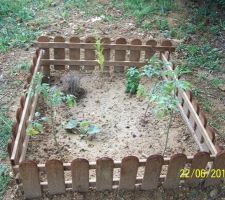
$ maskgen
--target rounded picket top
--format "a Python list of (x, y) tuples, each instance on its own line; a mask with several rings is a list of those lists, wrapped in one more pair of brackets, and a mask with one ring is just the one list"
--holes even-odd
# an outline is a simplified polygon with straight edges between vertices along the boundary
[(187, 92), (186, 90), (186, 95), (187, 95), (189, 100), (191, 101), (189, 102), (192, 102), (193, 96), (192, 92), (189, 90)]
[(131, 42), (132, 45), (142, 45), (142, 41), (139, 39), (132, 39)]
[(206, 131), (208, 134), (213, 144), (215, 144), (215, 129), (210, 126), (207, 125), (206, 127)]
[(173, 45), (171, 40), (164, 40), (161, 42), (161, 46), (173, 46)]
[(20, 106), (17, 110), (16, 115), (16, 119), (18, 123), (20, 122), (22, 114), (22, 108)]
[(55, 36), (54, 41), (55, 42), (65, 42), (65, 38), (61, 36)]
[(146, 45), (157, 46), (157, 41), (153, 39), (149, 40), (146, 42)]
[(41, 36), (36, 40), (39, 42), (49, 42), (50, 40), (51, 39), (47, 36)]
[(20, 100), (20, 104), (21, 108), (24, 108), (25, 102), (25, 96), (21, 96)]
[(18, 130), (19, 125), (18, 122), (14, 122), (14, 123), (12, 127), (12, 134), (13, 138), (16, 138)]
[(70, 37), (69, 41), (72, 43), (80, 43), (80, 38), (78, 37)]
[(205, 129), (207, 125), (207, 120), (206, 116), (204, 112), (200, 110), (199, 115), (199, 117), (204, 127)]
[(10, 139), (9, 138), (7, 146), (7, 150), (9, 157), (10, 158), (12, 154), (14, 143), (13, 145), (13, 141), (14, 140)]
[(85, 41), (87, 43), (95, 43), (96, 42), (96, 38), (91, 36), (90, 36), (86, 38)]
[(116, 44), (127, 44), (127, 40), (126, 39), (121, 37), (122, 38), (117, 38), (116, 40)]
[(102, 39), (100, 40), (102, 44), (110, 44), (111, 43), (111, 39), (107, 37), (102, 37), (104, 38), (100, 38)]

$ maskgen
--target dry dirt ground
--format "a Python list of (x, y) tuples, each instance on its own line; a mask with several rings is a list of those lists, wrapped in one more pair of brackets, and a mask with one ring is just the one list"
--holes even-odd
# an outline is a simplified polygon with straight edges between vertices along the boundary
[[(164, 144), (165, 139), (162, 130), (165, 126), (166, 121), (158, 122), (151, 116), (149, 117), (150, 125), (144, 125), (149, 127), (143, 127), (140, 123), (140, 118), (143, 113), (143, 107), (144, 103), (134, 98), (131, 98), (124, 94), (123, 88), (124, 80), (122, 79), (118, 82), (106, 82), (104, 86), (99, 90), (98, 96), (93, 95), (95, 91), (86, 86), (88, 91), (88, 96), (81, 101), (73, 115), (77, 117), (80, 110), (84, 110), (85, 118), (89, 118), (102, 126), (103, 131), (94, 141), (84, 140), (80, 140), (78, 135), (70, 135), (64, 132), (59, 136), (62, 140), (62, 145), (69, 143), (65, 147), (65, 151), (70, 152), (74, 155), (78, 154), (84, 156), (90, 154), (90, 158), (94, 154), (93, 150), (97, 143), (102, 148), (101, 141), (116, 141), (116, 143), (105, 143), (103, 147), (104, 151), (97, 150), (104, 155), (114, 155), (121, 159), (123, 155), (113, 150), (116, 145), (121, 149), (117, 151), (127, 154), (131, 152), (143, 157), (150, 152), (158, 153), (162, 151), (157, 144), (159, 139)], [(44, 28), (44, 34), (49, 36), (62, 35), (66, 37), (77, 35), (83, 38), (95, 35), (115, 38), (121, 36), (129, 39), (138, 38), (147, 40), (152, 38), (161, 39), (162, 37), (159, 31), (154, 32), (144, 31), (135, 26), (135, 22), (133, 18), (123, 18), (123, 13), (115, 8), (111, 9), (107, 8), (109, 13), (114, 15), (117, 20), (112, 23), (103, 19), (95, 21), (93, 16), (85, 18), (82, 12), (75, 10), (71, 13), (66, 21), (56, 15), (58, 7), (48, 9), (48, 16), (52, 22)], [(174, 191), (164, 191), (161, 189), (155, 192), (143, 192), (139, 191), (129, 192), (117, 192), (119, 191), (101, 193), (95, 192), (90, 192), (86, 194), (69, 193), (55, 197), (49, 197), (47, 193), (42, 199), (46, 200), (50, 199), (59, 200), (73, 199), (80, 200), (105, 200), (109, 199), (122, 200), (141, 200), (154, 199), (159, 200), (163, 199), (167, 200), (178, 199), (223, 199), (222, 188), (208, 188), (207, 190), (203, 188), (191, 189), (190, 188)], [(185, 127), (178, 116), (172, 129), (169, 147), (167, 153), (178, 152), (192, 152), (195, 147)], [(0, 55), (1, 71), (6, 81), (9, 77), (9, 69), (16, 65), (22, 59), (30, 59), (35, 49), (32, 47), (27, 49), (11, 49), (9, 53)], [(16, 87), (12, 87), (9, 91), (12, 95), (13, 99), (10, 104), (9, 116), (14, 117), (20, 95), (23, 90), (22, 85)], [(13, 180), (9, 186), (3, 200), (20, 200), (24, 199), (23, 195)], [(48, 157), (49, 153), (43, 153), (42, 149), (38, 150), (34, 148), (38, 143), (34, 141), (28, 155), (28, 159), (33, 156), (31, 152), (37, 151), (37, 152), (43, 160)], [(109, 87), (111, 88), (112, 83), (114, 87), (110, 90), (106, 91), (115, 98), (110, 103), (101, 93)], [(122, 106), (123, 110), (129, 112), (124, 115), (122, 120), (117, 119), (115, 115), (120, 111), (118, 106)], [(85, 144), (85, 149), (88, 153), (78, 150), (71, 149), (75, 141), (77, 146)], [(150, 148), (143, 150), (129, 144), (134, 140), (141, 148), (141, 144)], [(100, 108), (102, 104), (107, 106), (105, 111)], [(138, 113), (138, 118), (133, 110), (128, 108), (134, 108)], [(43, 137), (41, 144), (45, 143), (47, 138)], [(159, 130), (153, 132), (152, 126)], [(103, 114), (107, 109), (107, 114), (103, 118)], [(124, 104), (117, 104), (124, 99)], [(140, 127), (143, 132), (136, 132)], [(23, 77), (14, 75), (23, 80)], [(110, 120), (114, 123), (106, 123)], [(94, 101), (90, 101), (93, 96)], [(147, 135), (147, 130), (151, 131)], [(124, 139), (128, 139), (129, 143)], [(111, 152), (107, 148), (110, 147)], [(95, 106), (91, 107), (92, 103)], [(121, 90), (114, 89), (118, 88)]]

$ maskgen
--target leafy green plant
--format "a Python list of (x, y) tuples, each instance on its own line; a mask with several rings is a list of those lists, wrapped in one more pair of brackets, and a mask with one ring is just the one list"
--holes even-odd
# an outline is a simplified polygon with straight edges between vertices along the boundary
[(99, 65), (99, 70), (101, 73), (102, 75), (104, 71), (104, 65), (105, 59), (104, 57), (102, 44), (100, 39), (98, 38), (97, 37), (95, 45), (96, 59)]
[(134, 68), (136, 67), (132, 67), (128, 69), (126, 75), (126, 92), (132, 94), (136, 94), (138, 89), (139, 83), (141, 78), (141, 74), (138, 69)]

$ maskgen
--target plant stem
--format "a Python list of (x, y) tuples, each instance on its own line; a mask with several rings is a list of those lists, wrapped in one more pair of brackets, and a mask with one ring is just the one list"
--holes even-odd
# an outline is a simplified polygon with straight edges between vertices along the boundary
[(167, 148), (169, 136), (169, 132), (173, 122), (173, 111), (170, 112), (170, 117), (168, 125), (165, 133), (166, 135), (166, 141), (164, 150), (163, 155), (163, 157)]

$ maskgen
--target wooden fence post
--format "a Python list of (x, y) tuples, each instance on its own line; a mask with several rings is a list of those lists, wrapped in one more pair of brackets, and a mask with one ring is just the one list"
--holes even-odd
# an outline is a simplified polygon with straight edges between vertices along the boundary
[[(149, 59), (148, 60), (157, 52), (153, 51), (150, 47), (149, 50), (145, 51), (145, 59)], [(153, 47), (157, 46), (157, 41), (152, 39), (153, 40), (148, 40), (146, 43), (146, 45), (149, 45)]]
[(20, 163), (19, 168), (20, 178), (21, 176), (23, 187), (25, 198), (31, 199), (29, 198), (37, 198), (42, 196), (42, 193), (40, 184), (39, 173), (37, 165), (34, 161), (24, 161)]
[(114, 164), (112, 159), (110, 158), (101, 158), (97, 160), (96, 164), (96, 190), (99, 191), (110, 190), (112, 189), (113, 179), (113, 170)]
[(65, 193), (65, 182), (64, 173), (64, 169), (62, 161), (53, 159), (52, 160), (48, 160), (46, 163), (46, 169), (48, 185), (48, 190), (51, 195), (60, 194)]
[[(69, 59), (74, 60), (80, 60), (80, 48), (75, 48), (77, 49), (69, 49)], [(71, 37), (69, 41), (72, 43), (80, 43), (80, 41), (79, 37)], [(80, 65), (71, 65), (69, 66), (71, 70), (80, 70)]]
[(187, 160), (187, 159), (186, 155), (182, 154), (176, 154), (172, 156), (171, 155), (171, 159), (168, 167), (168, 171), (167, 173), (165, 182), (163, 183), (163, 187), (166, 189), (174, 189), (178, 187), (180, 182), (180, 175), (181, 169), (183, 169)]
[[(54, 57), (55, 59), (59, 59), (64, 60), (65, 58), (65, 48), (54, 48)], [(65, 39), (61, 36), (57, 36), (54, 38), (54, 42), (60, 42), (64, 43), (65, 41)], [(55, 65), (54, 68), (56, 70), (63, 70), (65, 69), (65, 65)]]
[(73, 191), (83, 192), (87, 192), (89, 188), (89, 164), (88, 160), (80, 158), (76, 158), (78, 159), (73, 160), (71, 164), (72, 181), (72, 185)]
[[(125, 61), (126, 59), (126, 50), (115, 50), (115, 61)], [(125, 68), (124, 70), (125, 66), (114, 66), (114, 72), (124, 72)], [(116, 40), (116, 44), (127, 44), (127, 42), (125, 38), (119, 38)]]
[(137, 157), (133, 156), (128, 156), (122, 159), (121, 168), (120, 176), (119, 189), (122, 190), (133, 190), (135, 187), (137, 172), (139, 164), (139, 161)]
[[(85, 60), (95, 60), (96, 58), (96, 56), (95, 49), (85, 49), (84, 56)], [(88, 43), (95, 43), (96, 41), (97, 40), (93, 37), (90, 37), (86, 38), (85, 42)], [(89, 71), (93, 71), (95, 68), (95, 66), (91, 65), (85, 65), (85, 70)]]
[(164, 163), (164, 160), (162, 156), (160, 155), (153, 155), (149, 157), (148, 158), (146, 162), (145, 170), (142, 184), (141, 189), (144, 190), (152, 190), (157, 188), (159, 183), (159, 179), (163, 163)]

